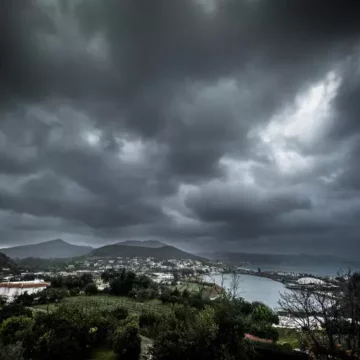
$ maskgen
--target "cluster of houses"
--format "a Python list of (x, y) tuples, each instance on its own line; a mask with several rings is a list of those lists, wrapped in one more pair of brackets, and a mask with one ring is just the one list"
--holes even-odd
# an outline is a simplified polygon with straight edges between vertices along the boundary
[(175, 270), (188, 270), (195, 273), (206, 273), (217, 272), (220, 270), (221, 264), (215, 263), (205, 263), (201, 261), (185, 259), (181, 260), (174, 259), (166, 260), (161, 260), (151, 257), (144, 258), (138, 257), (118, 257), (110, 259), (87, 259), (83, 261), (78, 261), (68, 265), (67, 270), (72, 270), (79, 269), (97, 271), (97, 270), (104, 271), (110, 269), (117, 269), (126, 268), (130, 270), (142, 273), (159, 272), (167, 272)]
[[(32, 294), (41, 291), (51, 284), (41, 279), (48, 279), (55, 276), (78, 276), (85, 273), (92, 274), (98, 288), (103, 289), (106, 285), (101, 280), (101, 274), (107, 270), (119, 270), (123, 268), (136, 272), (138, 274), (146, 274), (156, 282), (166, 284), (168, 284), (174, 281), (174, 273), (177, 273), (180, 277), (197, 278), (204, 274), (217, 273), (225, 271), (221, 263), (204, 263), (198, 260), (191, 260), (187, 259), (181, 260), (174, 259), (168, 260), (161, 260), (150, 257), (144, 258), (137, 257), (129, 258), (115, 257), (117, 258), (75, 260), (65, 265), (60, 269), (49, 271), (42, 271), (31, 273), (34, 278), (40, 280), (28, 281), (11, 281), (15, 278), (10, 275), (4, 278), (0, 284), (0, 297), (8, 301), (12, 301), (15, 297), (25, 293)], [(30, 274), (26, 272), (20, 275), (17, 280), (25, 279)]]

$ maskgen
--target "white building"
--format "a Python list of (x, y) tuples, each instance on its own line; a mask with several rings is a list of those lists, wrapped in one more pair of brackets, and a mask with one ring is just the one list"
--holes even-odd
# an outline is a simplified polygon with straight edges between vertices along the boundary
[(46, 283), (41, 280), (36, 280), (34, 281), (28, 281), (10, 282), (0, 283), (0, 296), (5, 298), (9, 302), (13, 301), (15, 297), (23, 294), (26, 292), (29, 294), (33, 294), (43, 290), (51, 284)]
[(326, 283), (323, 280), (315, 278), (309, 277), (305, 277), (297, 280), (297, 283), (300, 285), (323, 285)]

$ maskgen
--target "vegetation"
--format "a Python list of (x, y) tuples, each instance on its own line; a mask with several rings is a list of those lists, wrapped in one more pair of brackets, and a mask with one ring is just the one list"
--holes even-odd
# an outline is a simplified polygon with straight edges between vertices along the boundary
[(360, 273), (349, 272), (338, 277), (341, 282), (340, 288), (331, 292), (327, 291), (322, 291), (319, 286), (314, 286), (310, 289), (307, 287), (303, 287), (295, 291), (282, 294), (280, 304), (283, 310), (290, 315), (292, 320), (301, 330), (298, 334), (299, 342), (301, 348), (310, 350), (314, 358), (319, 359), (327, 358), (338, 359), (358, 359), (360, 355)]
[(117, 354), (120, 359), (129, 360), (134, 360), (139, 359), (141, 351), (141, 339), (138, 330), (138, 324), (134, 321), (122, 326), (118, 327), (115, 332), (113, 338), (113, 349), (115, 354)]
[(51, 304), (50, 308), (47, 304), (41, 305), (36, 305), (32, 307), (33, 309), (54, 310), (58, 307), (63, 305), (81, 309), (86, 312), (101, 311), (111, 311), (119, 308), (126, 308), (130, 313), (140, 314), (145, 310), (154, 312), (160, 314), (171, 311), (169, 307), (161, 304), (161, 301), (157, 300), (152, 300), (144, 302), (139, 302), (132, 298), (126, 297), (120, 297), (108, 295), (86, 296), (81, 295), (74, 297), (67, 297), (55, 305)]
[[(268, 358), (291, 359), (299, 358), (289, 344), (275, 345), (279, 334), (272, 326), (278, 323), (278, 316), (270, 309), (260, 302), (250, 303), (235, 296), (237, 283), (234, 278), (233, 287), (229, 293), (220, 292), (216, 300), (210, 301), (204, 294), (201, 287), (192, 289), (185, 287), (179, 288), (174, 284), (168, 287), (160, 287), (146, 276), (140, 276), (122, 269), (121, 271), (107, 271), (102, 274), (102, 280), (109, 283), (109, 288), (100, 293), (91, 276), (61, 277), (52, 279), (51, 286), (36, 295), (22, 294), (10, 305), (4, 305), (0, 312), (0, 347), (9, 347), (9, 353), (14, 352), (14, 360), (40, 359), (38, 360), (73, 358), (78, 359), (139, 359), (147, 354), (154, 360), (197, 359), (256, 360)], [(252, 334), (268, 341), (267, 345), (246, 340), (245, 334)]]
[(96, 295), (98, 293), (98, 289), (95, 283), (89, 283), (84, 287), (84, 291), (86, 295)]
[(4, 254), (5, 253), (0, 252), (0, 270), (3, 269), (8, 269), (13, 273), (17, 273), (18, 269), (17, 265), (11, 258)]
[(19, 342), (12, 345), (3, 345), (3, 343), (0, 347), (0, 360), (23, 360), (23, 354), (24, 350), (21, 343)]
[(278, 336), (279, 336), (278, 343), (278, 344), (283, 345), (285, 345), (292, 348), (293, 349), (300, 348), (300, 334), (299, 330), (295, 329), (283, 328), (277, 328)]
[(37, 258), (68, 258), (85, 255), (89, 253), (92, 249), (91, 247), (74, 245), (66, 242), (60, 239), (55, 240), (47, 241), (40, 243), (35, 244), (18, 246), (1, 249), (3, 253), (12, 258), (18, 259), (22, 259), (30, 257)]
[(99, 348), (101, 349), (96, 349), (92, 352), (91, 359), (94, 360), (116, 360), (117, 358), (116, 354), (114, 353), (112, 349), (104, 348)]

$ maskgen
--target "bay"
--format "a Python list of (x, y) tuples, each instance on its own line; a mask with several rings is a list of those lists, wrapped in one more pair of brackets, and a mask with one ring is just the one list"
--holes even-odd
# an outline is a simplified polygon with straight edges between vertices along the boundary
[[(240, 274), (239, 289), (236, 294), (241, 297), (250, 302), (257, 301), (262, 302), (270, 307), (276, 311), (279, 307), (278, 302), (280, 298), (280, 293), (285, 293), (286, 287), (282, 283), (266, 278), (255, 276), (250, 275), (246, 275)], [(213, 282), (218, 285), (223, 287), (228, 290), (230, 290), (231, 280), (231, 274), (222, 274), (224, 275), (205, 276), (204, 279), (207, 282)]]

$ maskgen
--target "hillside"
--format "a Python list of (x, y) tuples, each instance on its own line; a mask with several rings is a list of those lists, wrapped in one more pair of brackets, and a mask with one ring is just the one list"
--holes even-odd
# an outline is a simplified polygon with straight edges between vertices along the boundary
[(183, 259), (202, 260), (202, 258), (198, 256), (188, 253), (174, 247), (170, 246), (165, 246), (154, 248), (150, 247), (132, 246), (128, 245), (124, 245), (120, 244), (110, 245), (104, 246), (100, 248), (93, 250), (90, 254), (90, 256), (95, 257), (148, 257), (152, 257), (165, 260), (174, 259), (178, 260)]
[(17, 269), (17, 266), (15, 262), (10, 258), (4, 254), (0, 252), (0, 271), (1, 273), (2, 269), (8, 269), (13, 270)]
[(33, 258), (68, 258), (85, 255), (89, 253), (93, 248), (88, 246), (80, 246), (71, 244), (64, 241), (60, 239), (53, 240), (44, 242), (30, 245), (19, 246), (8, 248), (0, 249), (1, 252), (8, 256), (12, 258), (16, 258), (20, 259), (32, 257)]
[(139, 247), (154, 248), (158, 248), (163, 247), (168, 245), (164, 243), (156, 240), (150, 240), (142, 241), (132, 240), (128, 240), (123, 242), (118, 243), (118, 245), (135, 246)]

